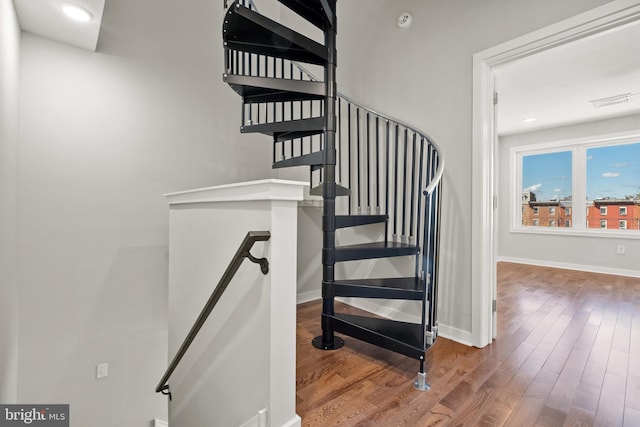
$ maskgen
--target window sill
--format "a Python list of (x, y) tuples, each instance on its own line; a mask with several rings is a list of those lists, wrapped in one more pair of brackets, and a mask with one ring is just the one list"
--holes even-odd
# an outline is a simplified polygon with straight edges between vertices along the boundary
[(509, 229), (511, 233), (515, 233), (541, 235), (568, 236), (577, 237), (605, 238), (618, 239), (633, 239), (640, 240), (640, 230), (603, 230), (599, 229), (579, 230), (562, 228), (540, 227), (521, 227), (513, 228)]

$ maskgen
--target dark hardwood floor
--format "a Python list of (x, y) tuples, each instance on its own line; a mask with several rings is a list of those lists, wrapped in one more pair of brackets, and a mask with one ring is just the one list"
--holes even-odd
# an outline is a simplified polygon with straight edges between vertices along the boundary
[[(480, 349), (464, 346), (441, 337), (427, 354), (429, 392), (416, 391), (412, 386), (418, 367), (417, 361), (347, 337), (345, 347), (337, 351), (320, 351), (311, 346), (310, 340), (320, 333), (319, 322), (320, 302), (316, 301), (298, 306), (297, 347), (297, 412), (302, 418), (303, 426), (528, 426), (640, 426), (640, 279), (507, 263), (498, 265), (498, 337), (490, 346)], [(357, 309), (339, 303), (335, 311), (358, 313)]]

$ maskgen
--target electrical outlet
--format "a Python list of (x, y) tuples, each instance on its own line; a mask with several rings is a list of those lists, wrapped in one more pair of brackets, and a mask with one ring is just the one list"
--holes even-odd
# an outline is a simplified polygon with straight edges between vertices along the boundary
[(616, 251), (617, 254), (620, 255), (624, 255), (626, 249), (624, 245), (618, 245)]
[(99, 379), (104, 378), (108, 376), (108, 363), (103, 363), (96, 366), (96, 379)]

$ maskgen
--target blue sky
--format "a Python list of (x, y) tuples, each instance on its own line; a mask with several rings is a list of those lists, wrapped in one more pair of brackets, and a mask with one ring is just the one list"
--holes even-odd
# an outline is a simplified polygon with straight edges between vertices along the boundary
[[(622, 198), (629, 194), (637, 194), (640, 190), (640, 143), (613, 146), (592, 148), (587, 149), (587, 199), (592, 200), (605, 197), (616, 198)], [(572, 154), (570, 150), (562, 152), (523, 156), (523, 191), (533, 191), (536, 195), (538, 200), (562, 199), (571, 195), (571, 162)]]
[(538, 200), (562, 199), (572, 195), (572, 179), (571, 174), (572, 154), (569, 150), (564, 152), (551, 153), (523, 156), (523, 175), (522, 179), (523, 191), (531, 191), (535, 193)]

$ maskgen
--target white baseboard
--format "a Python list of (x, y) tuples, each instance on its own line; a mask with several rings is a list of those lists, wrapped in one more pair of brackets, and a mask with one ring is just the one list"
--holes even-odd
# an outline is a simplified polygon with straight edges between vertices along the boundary
[[(336, 298), (347, 304), (374, 314), (387, 318), (416, 323), (421, 323), (421, 318), (416, 315), (412, 315), (399, 311), (396, 307), (383, 306), (371, 300), (367, 300), (343, 298)], [(473, 338), (471, 332), (440, 323), (438, 325), (438, 336), (440, 336), (467, 346), (472, 346)]]
[(319, 288), (318, 290), (316, 290), (300, 293), (297, 294), (297, 304), (300, 304), (320, 299), (322, 298), (321, 291)]
[(296, 413), (295, 416), (290, 420), (281, 427), (301, 427), (301, 419)]
[(164, 421), (156, 418), (154, 421), (153, 426), (156, 427), (168, 427), (168, 425), (169, 425), (167, 421)]
[(566, 263), (540, 260), (518, 258), (499, 256), (496, 260), (507, 262), (531, 265), (572, 270), (604, 274), (633, 277), (640, 277), (640, 271), (604, 267), (587, 265)]
[(257, 414), (247, 421), (239, 427), (267, 427), (267, 409), (265, 408), (260, 410)]
[(459, 329), (445, 324), (439, 323), (438, 326), (438, 336), (448, 339), (467, 346), (473, 346), (473, 336), (471, 332)]
[(379, 304), (379, 300), (371, 299), (363, 299), (355, 298), (341, 297), (335, 299), (346, 304), (383, 317), (385, 318), (407, 322), (418, 323), (422, 322), (420, 316), (412, 314), (405, 313), (399, 310), (395, 307)]

